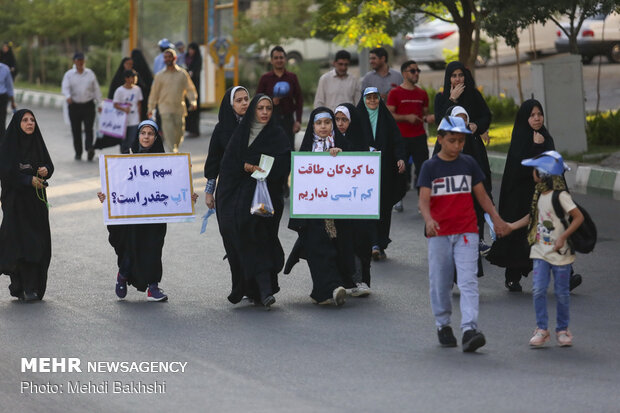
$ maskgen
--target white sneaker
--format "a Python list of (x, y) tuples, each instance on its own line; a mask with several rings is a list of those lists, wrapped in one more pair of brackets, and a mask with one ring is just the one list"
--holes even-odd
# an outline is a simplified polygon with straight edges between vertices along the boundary
[(333, 294), (333, 301), (336, 306), (342, 306), (345, 302), (346, 294), (346, 290), (341, 286), (334, 289)]
[(371, 289), (370, 288), (366, 283), (362, 282), (361, 283), (357, 283), (357, 287), (352, 289), (351, 296), (356, 297), (363, 297), (367, 296), (371, 293)]

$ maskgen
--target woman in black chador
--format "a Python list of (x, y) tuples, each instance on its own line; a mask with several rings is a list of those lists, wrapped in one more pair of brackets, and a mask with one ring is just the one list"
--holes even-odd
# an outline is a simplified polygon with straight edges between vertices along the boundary
[[(211, 209), (215, 207), (215, 202), (214, 193), (216, 189), (216, 184), (220, 169), (221, 161), (227, 146), (233, 133), (247, 111), (249, 104), (249, 97), (248, 90), (242, 86), (237, 86), (227, 90), (221, 102), (220, 109), (218, 115), (218, 123), (215, 127), (211, 136), (207, 158), (204, 167), (204, 175), (207, 180), (207, 184), (205, 190), (205, 203), (207, 207)], [(234, 241), (224, 229), (226, 228), (226, 223), (220, 221), (221, 213), (216, 215), (231, 272), (233, 282), (243, 278), (242, 273), (241, 261), (234, 246)]]
[[(291, 218), (289, 222), (289, 228), (298, 232), (299, 237), (288, 260), (296, 260), (298, 256), (307, 260), (313, 283), (313, 288), (310, 296), (314, 303), (342, 305), (345, 301), (346, 291), (344, 287), (351, 288), (356, 287), (351, 278), (355, 270), (353, 239), (353, 226), (349, 219), (295, 219)], [(344, 150), (352, 150), (352, 145), (337, 131), (334, 119), (334, 114), (327, 107), (318, 107), (311, 113), (307, 128), (300, 148), (300, 152), (329, 152), (333, 157)], [(287, 263), (287, 267), (293, 266)]]
[(148, 101), (153, 80), (153, 74), (140, 49), (134, 49), (131, 53), (131, 58), (133, 62), (133, 68), (138, 74), (139, 83), (137, 84), (141, 87), (143, 96), (143, 103), (141, 106), (141, 112), (140, 119), (147, 119), (148, 104), (146, 104)]
[[(452, 107), (461, 106), (467, 113), (468, 119), (467, 126), (473, 133), (466, 135), (465, 145), (462, 152), (473, 157), (481, 168), (485, 175), (484, 186), (488, 195), (492, 200), (492, 178), (486, 148), (481, 136), (489, 129), (492, 117), (490, 110), (482, 95), (477, 89), (471, 73), (461, 62), (456, 61), (448, 64), (445, 71), (443, 91), (437, 94), (435, 98), (434, 109), (435, 118), (437, 122), (449, 113)], [(484, 239), (484, 211), (479, 205), (476, 199), (474, 199), (474, 206), (476, 213), (480, 238), (480, 249), (483, 254), (487, 253), (489, 247), (481, 241)], [(478, 277), (483, 276), (483, 268), (479, 259), (478, 270)], [(436, 142), (433, 155), (441, 151), (441, 146)]]
[[(520, 164), (522, 160), (534, 157), (542, 152), (555, 149), (554, 141), (544, 125), (544, 117), (541, 104), (537, 100), (529, 99), (521, 105), (516, 116), (501, 185), (498, 211), (501, 217), (507, 222), (514, 222), (529, 213), (535, 186), (532, 176), (532, 168)], [(490, 262), (501, 267), (505, 267), (505, 286), (511, 291), (518, 292), (522, 290), (520, 280), (522, 276), (527, 276), (532, 268), (532, 261), (529, 257), (530, 247), (527, 238), (527, 228), (512, 231), (510, 235), (499, 239), (494, 243), (487, 258)]]
[[(133, 285), (137, 290), (142, 292), (147, 291), (147, 301), (167, 301), (168, 297), (159, 287), (162, 277), (162, 253), (168, 224), (162, 223), (148, 224), (108, 225), (109, 242), (115, 250), (117, 257), (118, 270), (116, 284), (116, 293), (119, 298), (124, 299), (127, 293), (127, 285)], [(156, 123), (150, 120), (145, 120), (138, 125), (138, 138), (134, 140), (131, 150), (133, 154), (148, 153), (165, 153), (164, 147)], [(105, 199), (105, 194), (98, 192), (98, 197), (102, 203)], [(191, 198), (195, 201), (197, 195), (193, 194)]]
[[(224, 237), (232, 240), (233, 246), (241, 260), (242, 278), (233, 279), (231, 293), (227, 298), (233, 303), (238, 303), (245, 295), (268, 308), (275, 302), (274, 294), (279, 291), (277, 276), (284, 264), (284, 253), (278, 237), (279, 224), (283, 210), (283, 195), (282, 191), (290, 170), (290, 143), (285, 133), (272, 119), (273, 103), (267, 95), (259, 94), (251, 102), (246, 114), (232, 136), (221, 161), (217, 191), (215, 197), (220, 231)], [(271, 218), (252, 215), (250, 209), (257, 182), (250, 174), (259, 169), (258, 165), (262, 154), (274, 157), (274, 162), (266, 182), (274, 209), (274, 214)]]
[[(379, 221), (372, 225), (371, 233), (372, 249), (372, 256), (374, 260), (386, 259), (385, 249), (391, 241), (389, 237), (391, 222), (391, 214), (393, 205), (405, 196), (406, 191), (405, 160), (404, 143), (397, 125), (393, 117), (380, 97), (376, 88), (368, 87), (364, 92), (357, 106), (362, 119), (364, 145), (366, 149), (381, 151), (381, 184), (380, 217)], [(360, 146), (355, 142), (355, 146)]]
[(200, 118), (200, 75), (202, 68), (202, 58), (198, 44), (193, 42), (188, 45), (188, 50), (185, 56), (185, 63), (188, 72), (195, 86), (197, 93), (197, 109), (193, 111), (189, 111), (186, 120), (186, 130), (190, 135), (191, 137), (195, 137), (199, 136), (200, 132), (199, 124)]
[(28, 301), (42, 300), (46, 290), (47, 277), (51, 256), (51, 241), (46, 191), (47, 181), (53, 175), (54, 167), (33, 114), (30, 110), (24, 109), (15, 113), (7, 129), (4, 140), (0, 148), (0, 180), (2, 188), (0, 199), (2, 204), (3, 218), (0, 228), (0, 274), (8, 274), (12, 280), (9, 289), (12, 296)]

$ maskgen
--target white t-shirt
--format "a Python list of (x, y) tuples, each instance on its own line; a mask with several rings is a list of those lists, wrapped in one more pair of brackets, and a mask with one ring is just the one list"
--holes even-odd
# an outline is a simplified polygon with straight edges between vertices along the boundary
[[(559, 251), (553, 251), (554, 243), (565, 230), (560, 220), (555, 214), (552, 203), (552, 198), (553, 190), (545, 194), (541, 194), (538, 200), (538, 218), (536, 239), (536, 243), (531, 246), (530, 258), (535, 259), (541, 259), (558, 266), (574, 263), (575, 257), (571, 252), (567, 242)], [(568, 224), (568, 212), (577, 207), (568, 192), (562, 191), (559, 197), (560, 204), (565, 212), (565, 218)]]
[(134, 126), (140, 124), (140, 115), (138, 111), (138, 102), (141, 102), (143, 99), (141, 88), (135, 84), (130, 90), (123, 85), (119, 87), (114, 91), (113, 102), (121, 104), (123, 103), (131, 105), (130, 111), (127, 117), (127, 126)]

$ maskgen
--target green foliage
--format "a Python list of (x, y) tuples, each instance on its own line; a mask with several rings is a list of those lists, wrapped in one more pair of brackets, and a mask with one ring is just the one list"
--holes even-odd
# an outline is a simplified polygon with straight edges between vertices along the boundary
[(243, 47), (255, 46), (259, 51), (266, 51), (272, 46), (279, 44), (284, 39), (294, 38), (305, 39), (309, 37), (310, 31), (310, 23), (313, 14), (310, 10), (313, 4), (313, 0), (271, 0), (266, 2), (267, 8), (262, 16), (258, 18), (251, 17), (246, 14), (239, 16), (237, 27), (235, 34), (238, 41)]
[(611, 111), (587, 118), (587, 123), (586, 130), (588, 141), (588, 145), (601, 145), (605, 146), (610, 145), (620, 145), (620, 110), (614, 111), (616, 112)]
[(519, 106), (517, 105), (512, 97), (507, 96), (483, 95), (485, 100), (492, 114), (493, 118), (493, 122), (505, 122), (503, 121), (513, 122), (516, 116)]
[(320, 69), (320, 63), (308, 61), (305, 61), (298, 64), (290, 66), (288, 69), (289, 70), (297, 75), (302, 91), (303, 101), (311, 106), (315, 96), (319, 78), (321, 74)]

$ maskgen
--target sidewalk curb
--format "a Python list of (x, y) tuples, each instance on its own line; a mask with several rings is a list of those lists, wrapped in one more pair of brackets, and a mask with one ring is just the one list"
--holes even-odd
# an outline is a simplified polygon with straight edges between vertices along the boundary
[[(567, 162), (571, 170), (566, 173), (566, 177), (569, 187), (573, 187), (591, 189), (595, 189), (613, 192), (620, 194), (620, 171), (612, 169), (573, 162)], [(506, 161), (506, 155), (494, 153), (488, 153), (490, 167), (493, 174), (501, 176), (503, 173)]]
[(15, 89), (14, 94), (15, 101), (18, 106), (26, 106), (24, 107), (32, 106), (62, 109), (65, 99), (62, 94), (48, 92), (44, 92), (21, 89)]

